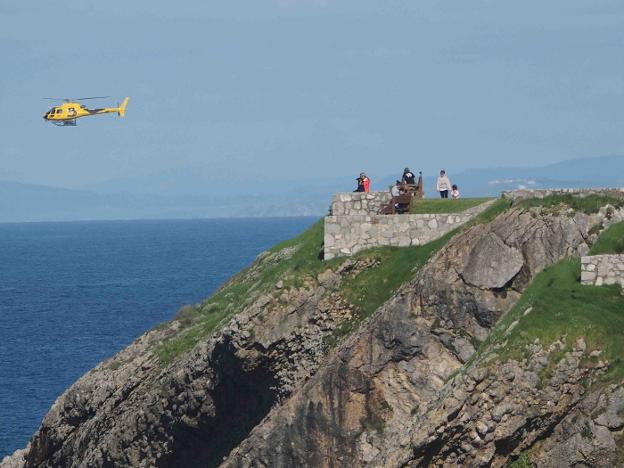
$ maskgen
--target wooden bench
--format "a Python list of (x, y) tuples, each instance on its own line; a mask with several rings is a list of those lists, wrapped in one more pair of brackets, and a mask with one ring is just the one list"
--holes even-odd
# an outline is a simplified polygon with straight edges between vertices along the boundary
[(391, 200), (389, 204), (381, 210), (381, 214), (402, 214), (411, 212), (414, 196), (412, 193), (405, 193), (391, 198)]

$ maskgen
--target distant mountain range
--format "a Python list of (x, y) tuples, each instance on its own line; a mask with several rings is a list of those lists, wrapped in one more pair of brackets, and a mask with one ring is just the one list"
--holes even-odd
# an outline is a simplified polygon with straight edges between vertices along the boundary
[(59, 221), (129, 219), (162, 219), (185, 218), (238, 217), (300, 216), (319, 215), (326, 211), (330, 201), (325, 201), (323, 209), (321, 203), (312, 203), (304, 198), (267, 196), (259, 198), (248, 195), (216, 196), (183, 195), (173, 196), (154, 194), (126, 193), (99, 193), (88, 190), (75, 190), (6, 181), (0, 181), (0, 222)]
[(464, 187), (463, 192), (466, 196), (487, 195), (498, 195), (501, 191), (522, 188), (568, 188), (591, 187), (624, 187), (624, 156), (604, 156), (599, 157), (568, 160), (541, 167), (529, 168), (507, 168), (473, 169), (464, 171), (455, 178)]
[[(152, 219), (175, 218), (298, 216), (326, 214), (333, 192), (353, 190), (354, 177), (348, 176), (311, 181), (290, 180), (259, 184), (242, 180), (225, 184), (182, 171), (174, 174), (169, 173), (137, 179), (116, 180), (76, 190), (6, 181), (0, 181), (0, 222), (93, 220), (112, 219)], [(471, 169), (455, 174), (449, 173), (452, 182), (459, 185), (463, 196), (477, 196), (498, 195), (501, 191), (519, 188), (604, 187), (624, 187), (624, 156), (605, 156), (570, 160), (541, 167), (527, 168), (491, 168)], [(373, 179), (373, 188), (378, 191), (387, 188), (400, 174)], [(435, 176), (425, 176), (425, 193), (427, 197), (434, 197)]]

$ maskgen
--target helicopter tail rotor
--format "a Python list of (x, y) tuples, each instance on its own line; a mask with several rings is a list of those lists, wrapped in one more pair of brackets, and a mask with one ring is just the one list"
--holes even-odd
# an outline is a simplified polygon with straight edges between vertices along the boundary
[(118, 108), (118, 114), (120, 117), (124, 117), (126, 108), (129, 99), (130, 98), (126, 97)]

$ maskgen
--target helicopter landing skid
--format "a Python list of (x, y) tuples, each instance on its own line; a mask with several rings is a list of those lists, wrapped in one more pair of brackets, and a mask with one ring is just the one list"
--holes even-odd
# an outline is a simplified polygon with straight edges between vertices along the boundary
[(53, 124), (57, 126), (76, 126), (76, 119), (69, 119), (71, 120), (66, 120), (55, 122), (56, 121), (52, 121)]

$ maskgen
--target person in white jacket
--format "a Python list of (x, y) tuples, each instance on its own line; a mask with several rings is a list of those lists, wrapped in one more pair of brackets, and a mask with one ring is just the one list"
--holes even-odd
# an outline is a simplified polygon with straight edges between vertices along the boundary
[(445, 199), (448, 198), (448, 193), (452, 186), (451, 182), (446, 174), (445, 170), (441, 170), (439, 176), (436, 181), (436, 189), (440, 194), (441, 198)]

